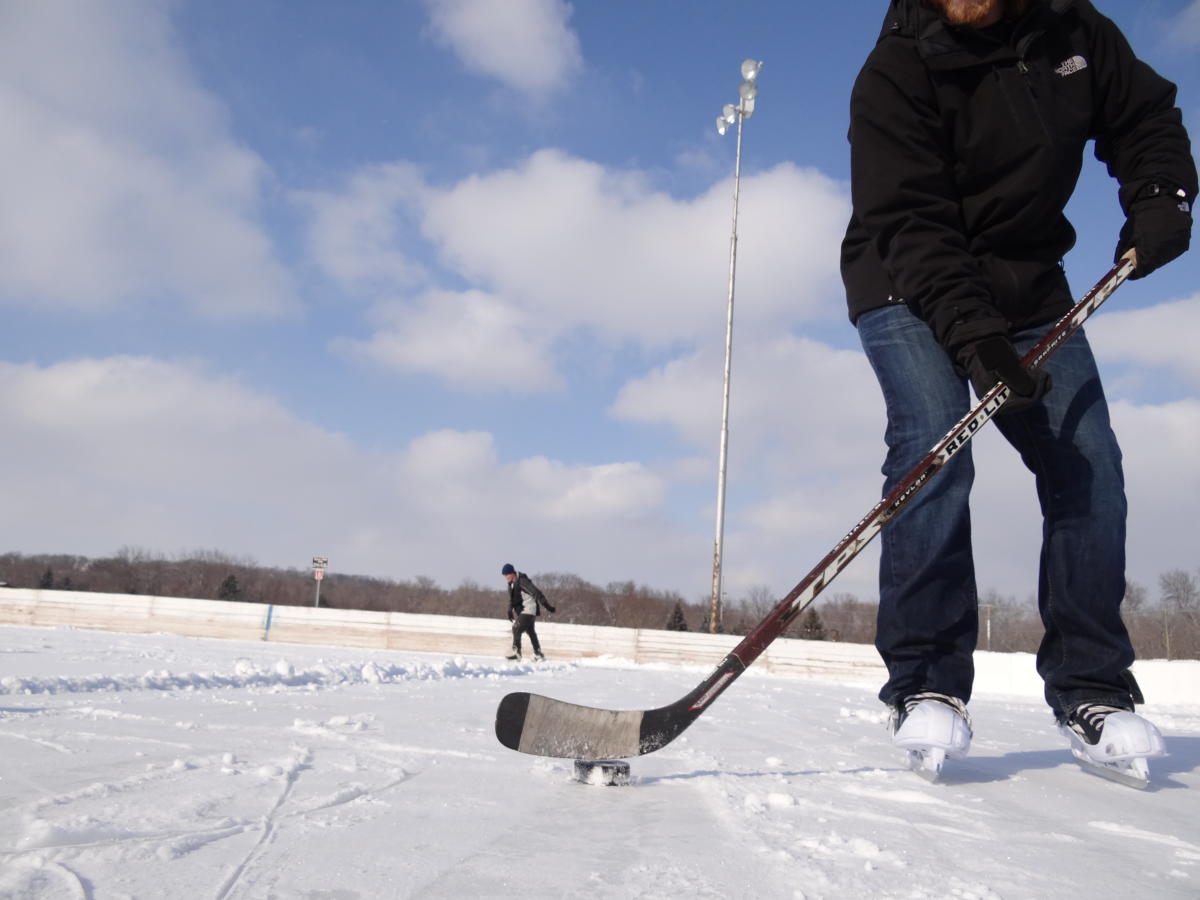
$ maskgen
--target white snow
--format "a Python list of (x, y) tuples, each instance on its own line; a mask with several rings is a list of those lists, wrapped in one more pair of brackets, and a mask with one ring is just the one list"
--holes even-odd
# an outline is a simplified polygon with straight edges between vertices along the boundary
[(492, 733), (496, 705), (505, 693), (519, 689), (610, 708), (647, 708), (674, 701), (697, 683), (705, 669), (638, 666), (617, 661), (511, 664), (495, 659), (3, 626), (0, 640), (0, 898), (301, 898), (315, 900), (370, 898), (923, 898), (1071, 900), (1200, 897), (1200, 696), (1195, 663), (1153, 664), (1184, 675), (1158, 678), (1146, 712), (1166, 734), (1170, 757), (1151, 762), (1152, 788), (1144, 793), (1086, 774), (1076, 766), (1039, 698), (1026, 688), (988, 683), (986, 664), (971, 708), (977, 730), (970, 758), (948, 762), (943, 784), (929, 784), (903, 768), (903, 754), (889, 745), (874, 687), (747, 672), (675, 744), (631, 762), (632, 783), (618, 788), (573, 782), (573, 762), (524, 756), (501, 747)]

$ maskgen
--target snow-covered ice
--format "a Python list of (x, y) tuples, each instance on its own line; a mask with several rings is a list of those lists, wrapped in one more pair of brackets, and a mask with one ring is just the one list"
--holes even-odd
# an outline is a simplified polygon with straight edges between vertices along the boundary
[(1039, 699), (982, 692), (970, 704), (977, 731), (970, 758), (948, 764), (942, 784), (930, 785), (905, 769), (903, 754), (890, 746), (873, 686), (822, 682), (750, 670), (674, 744), (632, 762), (632, 784), (620, 788), (573, 782), (573, 761), (534, 758), (505, 750), (493, 736), (494, 709), (504, 693), (520, 689), (611, 708), (645, 708), (673, 701), (699, 682), (704, 668), (640, 666), (613, 660), (509, 665), (504, 660), (36, 628), (0, 628), (0, 898), (303, 898), (307, 900), (374, 898), (928, 898), (1060, 900), (1200, 897), (1200, 686), (1157, 697), (1143, 711), (1163, 728), (1171, 756), (1152, 762), (1152, 788), (1142, 793), (1089, 775), (1076, 766)]

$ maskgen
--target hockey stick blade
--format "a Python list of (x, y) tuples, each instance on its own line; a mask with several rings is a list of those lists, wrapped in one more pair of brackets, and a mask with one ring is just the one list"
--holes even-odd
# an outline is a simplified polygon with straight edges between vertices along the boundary
[(611, 710), (574, 704), (541, 695), (522, 692), (508, 694), (502, 699), (497, 711), (495, 730), (499, 742), (511, 749), (534, 755), (588, 760), (629, 758), (661, 749), (683, 732), (726, 685), (740, 674), (745, 665), (731, 653), (712, 674), (686, 696), (669, 705), (649, 710)]
[[(1007, 386), (999, 381), (857, 525), (797, 584), (699, 685), (683, 698), (666, 706), (644, 711), (616, 711), (578, 705), (535, 694), (515, 693), (505, 696), (498, 707), (495, 728), (500, 743), (514, 750), (535, 755), (589, 760), (626, 758), (656, 751), (677, 737), (791, 624), (882, 529), (999, 410), (1011, 394)], [(1137, 262), (1130, 254), (1113, 267), (1021, 360), (1027, 368), (1037, 368), (1074, 333), (1133, 271)]]

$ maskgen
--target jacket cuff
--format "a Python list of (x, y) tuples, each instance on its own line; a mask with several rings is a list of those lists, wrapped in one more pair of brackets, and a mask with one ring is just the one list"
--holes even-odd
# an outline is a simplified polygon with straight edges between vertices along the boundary
[(1182, 202), (1187, 207), (1183, 210), (1188, 212), (1195, 199), (1187, 190), (1170, 179), (1159, 176), (1153, 176), (1136, 180), (1122, 185), (1119, 191), (1119, 201), (1123, 212), (1129, 217), (1132, 206), (1144, 200), (1158, 198), (1174, 198), (1176, 203)]

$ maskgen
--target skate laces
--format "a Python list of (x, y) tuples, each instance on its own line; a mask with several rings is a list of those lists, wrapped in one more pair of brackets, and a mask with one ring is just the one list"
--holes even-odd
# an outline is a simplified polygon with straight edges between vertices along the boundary
[(1093, 745), (1098, 743), (1105, 721), (1110, 714), (1122, 712), (1128, 712), (1126, 708), (1100, 703), (1082, 703), (1069, 713), (1067, 722), (1069, 727), (1087, 743)]
[(925, 691), (910, 695), (898, 703), (893, 711), (891, 724), (893, 732), (899, 728), (903, 721), (919, 703), (930, 701), (937, 702), (949, 707), (964, 720), (969, 730), (973, 730), (972, 722), (965, 703), (959, 698), (933, 691)]

